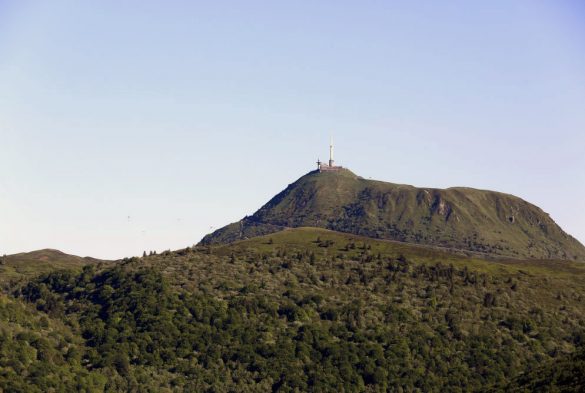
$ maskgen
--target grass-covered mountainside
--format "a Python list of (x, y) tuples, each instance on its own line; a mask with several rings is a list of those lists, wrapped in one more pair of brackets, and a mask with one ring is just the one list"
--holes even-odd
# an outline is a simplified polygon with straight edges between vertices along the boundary
[(541, 209), (515, 196), (496, 192), (464, 188), (430, 189), (363, 179), (347, 169), (337, 172), (311, 172), (290, 185), (251, 216), (213, 232), (202, 240), (201, 244), (222, 244), (276, 232), (288, 227), (318, 227), (376, 238), (386, 239), (465, 250), (490, 255), (520, 258), (545, 258), (568, 259), (585, 261), (585, 247), (565, 232)]
[(0, 284), (25, 278), (30, 277), (60, 269), (74, 269), (81, 270), (82, 267), (88, 264), (98, 263), (104, 261), (89, 257), (81, 257), (64, 253), (58, 250), (50, 249), (43, 249), (35, 251), (10, 255), (5, 255), (0, 257)]
[(185, 392), (432, 392), (529, 391), (532, 383), (548, 387), (542, 391), (557, 391), (583, 385), (583, 363), (572, 363), (570, 371), (557, 371), (578, 355), (585, 338), (585, 264), (569, 261), (503, 259), (489, 261), (421, 246), (375, 239), (314, 228), (296, 228), (227, 245), (211, 245), (125, 260), (112, 264), (89, 264), (81, 270), (53, 272), (12, 285), (0, 306), (0, 391)]

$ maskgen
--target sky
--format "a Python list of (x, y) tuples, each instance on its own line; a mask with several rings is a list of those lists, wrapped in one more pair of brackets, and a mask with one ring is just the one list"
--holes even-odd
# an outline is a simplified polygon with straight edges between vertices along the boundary
[(362, 177), (426, 187), (468, 186), (514, 194), (542, 208), (566, 231), (585, 244), (585, 3), (577, 0), (459, 1), (232, 1), (42, 1), (0, 0), (0, 255), (51, 247), (77, 255), (113, 259), (193, 245), (210, 231), (248, 215), (306, 172), (314, 169), (317, 158), (327, 159), (329, 138), (334, 137), (337, 161)]

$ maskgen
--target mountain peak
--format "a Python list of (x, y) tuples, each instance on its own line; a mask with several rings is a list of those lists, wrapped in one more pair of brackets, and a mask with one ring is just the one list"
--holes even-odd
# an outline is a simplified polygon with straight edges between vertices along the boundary
[(285, 188), (252, 215), (209, 234), (202, 239), (201, 244), (226, 243), (275, 232), (292, 227), (317, 227), (375, 238), (464, 250), (493, 256), (527, 258), (585, 259), (585, 247), (565, 232), (541, 209), (515, 196), (498, 192), (462, 187), (457, 187), (446, 189), (424, 188), (365, 179), (344, 168), (338, 167), (334, 170), (315, 170), (306, 174)]

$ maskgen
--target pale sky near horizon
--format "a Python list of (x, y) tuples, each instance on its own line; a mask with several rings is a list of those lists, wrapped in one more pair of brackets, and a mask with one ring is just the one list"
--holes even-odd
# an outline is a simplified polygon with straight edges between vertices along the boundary
[(467, 186), (515, 194), (542, 208), (566, 231), (585, 243), (585, 3), (581, 1), (353, 1), (244, 2), (152, 1), (0, 1), (0, 255), (51, 247), (79, 255), (112, 259), (192, 245), (209, 232), (253, 212), (284, 187), (315, 167), (316, 158), (326, 159), (330, 134), (335, 138), (337, 162), (366, 178), (431, 187)]

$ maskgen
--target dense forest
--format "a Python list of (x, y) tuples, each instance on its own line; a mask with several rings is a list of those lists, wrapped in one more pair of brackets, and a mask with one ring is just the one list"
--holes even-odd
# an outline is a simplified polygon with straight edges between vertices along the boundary
[(227, 246), (191, 248), (108, 263), (89, 264), (81, 270), (61, 270), (10, 283), (0, 302), (0, 388), (12, 392), (82, 391), (91, 392), (199, 391), (204, 392), (363, 392), (582, 391), (585, 386), (585, 310), (583, 306), (585, 267), (570, 261), (486, 261), (403, 244), (384, 242), (321, 230), (296, 229)]

